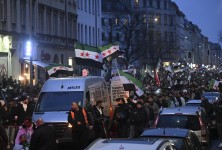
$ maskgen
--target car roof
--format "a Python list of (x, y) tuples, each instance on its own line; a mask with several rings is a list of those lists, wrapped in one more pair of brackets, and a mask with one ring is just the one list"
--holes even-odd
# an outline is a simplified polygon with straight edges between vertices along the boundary
[(109, 138), (111, 139), (98, 139), (91, 144), (85, 149), (92, 150), (96, 150), (94, 149), (101, 150), (114, 150), (119, 149), (136, 150), (143, 150), (148, 148), (149, 149), (156, 149), (161, 145), (169, 141), (161, 139), (119, 139), (117, 138), (113, 139)]
[(199, 112), (200, 114), (201, 108), (197, 107), (187, 106), (184, 107), (184, 106), (180, 107), (166, 108), (164, 108), (162, 109), (160, 113), (160, 115), (171, 114), (184, 114), (193, 115), (197, 115), (197, 112)]
[(205, 95), (204, 96), (206, 95), (211, 96), (216, 96), (222, 94), (219, 92), (205, 92), (201, 95)]
[(172, 128), (155, 128), (151, 129), (148, 129), (144, 131), (141, 135), (141, 137), (147, 137), (145, 136), (154, 137), (156, 136), (161, 137), (177, 137), (182, 138), (186, 137), (190, 130), (186, 129)]
[(201, 100), (199, 99), (193, 99), (191, 100), (190, 100), (186, 103), (201, 103)]

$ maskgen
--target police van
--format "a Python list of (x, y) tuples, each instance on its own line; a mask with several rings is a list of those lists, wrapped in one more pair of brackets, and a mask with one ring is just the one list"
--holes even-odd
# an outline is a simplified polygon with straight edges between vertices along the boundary
[(93, 105), (99, 100), (103, 102), (104, 114), (109, 115), (109, 110), (110, 102), (108, 94), (108, 89), (104, 78), (96, 76), (89, 76), (85, 77), (80, 77), (58, 78), (52, 78), (46, 81), (41, 90), (35, 109), (33, 115), (33, 121), (35, 121), (39, 118), (42, 118), (46, 124), (50, 124), (54, 125), (56, 132), (56, 137), (58, 143), (71, 141), (71, 125), (69, 125), (67, 119), (68, 113), (71, 108), (72, 102), (77, 102), (80, 106), (84, 107), (86, 100)]

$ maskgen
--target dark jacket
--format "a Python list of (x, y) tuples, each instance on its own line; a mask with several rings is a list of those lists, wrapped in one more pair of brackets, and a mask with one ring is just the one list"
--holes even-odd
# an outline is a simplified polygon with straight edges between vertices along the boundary
[(57, 147), (55, 135), (55, 131), (53, 126), (45, 124), (43, 124), (37, 128), (36, 129), (32, 135), (31, 139), (30, 146), (29, 150), (57, 150)]
[(93, 117), (96, 122), (99, 121), (103, 120), (105, 116), (104, 117), (103, 110), (101, 115), (100, 112), (95, 105), (94, 107), (93, 105)]
[(136, 108), (132, 111), (131, 116), (131, 123), (134, 125), (141, 126), (145, 126), (148, 121), (148, 117), (147, 112), (145, 109), (146, 108), (141, 107), (143, 108), (138, 109), (140, 108)]
[(23, 106), (20, 102), (17, 106), (16, 111), (17, 111), (16, 114), (18, 116), (18, 120), (17, 121), (18, 125), (21, 125), (24, 121), (24, 120), (27, 116), (31, 117), (33, 112), (33, 110), (32, 105), (28, 103), (27, 105), (27, 109), (25, 112)]
[(222, 123), (222, 101), (220, 101), (216, 103), (215, 106), (216, 120), (217, 123)]
[(8, 143), (8, 138), (4, 128), (0, 123), (0, 150), (4, 150), (6, 147)]
[(116, 108), (115, 109), (113, 117), (113, 120), (117, 121), (118, 123), (123, 124), (127, 123), (127, 120), (128, 122), (130, 116), (129, 109), (128, 105), (124, 104), (118, 104)]
[[(82, 107), (79, 106), (79, 110), (78, 111), (72, 110), (69, 111), (68, 116), (68, 122), (74, 127), (78, 126), (77, 123), (80, 122), (81, 122), (82, 125), (85, 125), (86, 124), (83, 112), (82, 111)], [(91, 118), (86, 110), (85, 111), (87, 116), (88, 124), (91, 125), (92, 125), (92, 121)], [(74, 112), (75, 118), (73, 119), (71, 115), (71, 112)]]

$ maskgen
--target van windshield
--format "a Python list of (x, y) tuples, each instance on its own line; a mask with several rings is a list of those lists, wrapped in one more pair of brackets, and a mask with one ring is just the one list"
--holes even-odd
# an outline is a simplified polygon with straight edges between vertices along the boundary
[(40, 95), (38, 102), (36, 106), (36, 110), (37, 112), (54, 111), (67, 111), (71, 109), (71, 106), (72, 102), (76, 102), (80, 104), (81, 105), (83, 98), (83, 91), (73, 91), (71, 92), (42, 92)]

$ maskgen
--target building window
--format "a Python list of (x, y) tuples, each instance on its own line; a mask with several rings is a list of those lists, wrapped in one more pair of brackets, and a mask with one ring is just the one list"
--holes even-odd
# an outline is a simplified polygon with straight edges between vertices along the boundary
[(164, 1), (164, 9), (167, 10), (167, 1)]
[(146, 14), (143, 14), (143, 23), (146, 24), (147, 22)]
[(80, 35), (81, 37), (80, 30), (80, 25), (79, 22), (77, 27), (79, 28), (77, 30), (78, 34), (77, 38), (80, 42)]
[(60, 16), (60, 34), (61, 36), (65, 36), (65, 24), (64, 13), (61, 13)]
[(149, 6), (152, 7), (153, 7), (153, 0), (149, 0)]
[(87, 26), (85, 24), (85, 42), (83, 43), (88, 44), (87, 41), (88, 43), (87, 38), (88, 37), (87, 34), (88, 34), (87, 30)]
[(69, 57), (68, 60), (68, 64), (69, 66), (73, 66), (73, 61), (72, 57)]
[(102, 31), (102, 41), (105, 41), (106, 40), (105, 35), (104, 31), (103, 33)]
[(169, 25), (172, 26), (173, 26), (174, 22), (173, 16), (171, 16), (173, 15), (169, 16)]
[(143, 6), (146, 7), (147, 5), (147, 0), (143, 0)]
[(157, 0), (157, 9), (160, 9), (160, 0)]
[[(25, 1), (21, 1), (21, 5), (20, 3), (21, 7), (21, 24), (24, 25), (26, 24), (26, 5)], [(6, 6), (5, 8), (7, 8)]]
[(119, 19), (117, 17), (115, 20), (115, 24), (118, 25), (119, 25)]
[(118, 41), (120, 40), (120, 34), (118, 33), (116, 33), (115, 40)]
[(103, 25), (101, 26), (105, 26), (105, 18), (102, 18), (101, 24)]
[(149, 16), (148, 21), (149, 24), (153, 24), (154, 18), (154, 14), (149, 14), (148, 18)]
[(80, 1), (82, 0), (79, 0), (77, 1), (78, 9), (80, 9)]
[(53, 14), (53, 31), (54, 35), (58, 35), (58, 13), (56, 10)]
[(174, 39), (173, 31), (172, 33), (171, 31), (169, 36), (171, 36), (169, 38), (171, 43)]
[(46, 24), (46, 32), (47, 34), (51, 34), (51, 27), (52, 29), (51, 24), (51, 9), (47, 9), (46, 14), (46, 21), (47, 19)]
[(89, 0), (89, 5), (88, 3), (89, 9), (89, 13), (91, 13), (91, 0)]
[(159, 13), (158, 16), (157, 14), (154, 21), (158, 24), (161, 24), (161, 15)]
[(85, 12), (87, 12), (87, 0), (85, 0), (84, 4), (85, 3), (84, 5), (85, 7)]
[(89, 45), (93, 44), (91, 42), (92, 37), (91, 36), (91, 27), (89, 27)]
[(168, 41), (168, 34), (166, 30), (164, 33), (164, 41)]
[(84, 36), (83, 31), (83, 25), (81, 23), (81, 41), (79, 42), (83, 43), (83, 34)]
[(164, 15), (164, 25), (167, 25), (167, 15)]
[[(12, 23), (16, 23), (17, 15), (17, 6), (16, 8), (17, 4), (16, 6), (16, 1), (12, 0), (11, 3), (11, 17)], [(1, 7), (2, 3), (1, 5), (0, 3), (0, 10), (4, 9), (2, 8)], [(0, 13), (2, 13), (1, 10)], [(0, 16), (0, 18), (1, 18), (1, 17)]]
[(38, 22), (39, 32), (42, 33), (44, 32), (44, 7), (41, 6), (43, 5), (39, 5), (39, 15)]

